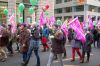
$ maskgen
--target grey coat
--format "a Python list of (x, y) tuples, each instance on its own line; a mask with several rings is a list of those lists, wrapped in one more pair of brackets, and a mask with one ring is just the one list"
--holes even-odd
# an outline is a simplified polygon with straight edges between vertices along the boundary
[(72, 44), (72, 48), (81, 48), (82, 43), (81, 42), (80, 40), (75, 39), (71, 41), (73, 42), (70, 44)]
[(82, 45), (84, 46), (82, 47), (83, 49), (83, 51), (87, 52), (91, 52), (91, 45), (93, 42), (93, 38), (92, 34), (88, 33), (87, 35), (86, 33), (86, 43)]

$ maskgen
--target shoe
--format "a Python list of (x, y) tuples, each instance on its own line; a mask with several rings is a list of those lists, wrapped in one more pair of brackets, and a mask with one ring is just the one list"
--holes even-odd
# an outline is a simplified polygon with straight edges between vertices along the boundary
[(81, 62), (80, 60), (80, 63), (84, 63), (83, 59)]
[(63, 59), (67, 58), (67, 56), (64, 56)]
[(55, 57), (54, 56), (53, 60), (57, 60), (59, 58)]
[(89, 63), (89, 60), (87, 60), (86, 63)]
[(40, 66), (38, 63), (36, 66)]
[(23, 66), (27, 66), (27, 64), (23, 63), (20, 64)]
[(74, 62), (76, 60), (71, 60), (71, 62)]
[(49, 48), (46, 50), (49, 51)]
[(7, 59), (2, 59), (1, 62), (5, 62), (6, 60)]

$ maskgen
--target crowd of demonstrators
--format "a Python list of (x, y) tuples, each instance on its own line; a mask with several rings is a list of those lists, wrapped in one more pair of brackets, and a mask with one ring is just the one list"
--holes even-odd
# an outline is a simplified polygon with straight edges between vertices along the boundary
[[(84, 31), (85, 33), (86, 42), (84, 44), (79, 40), (78, 40), (75, 32), (70, 27), (68, 30), (68, 34), (67, 38), (66, 36), (63, 30), (62, 30), (60, 25), (55, 24), (51, 26), (47, 26), (45, 23), (43, 26), (43, 28), (38, 26), (39, 25), (33, 25), (35, 26), (28, 25), (28, 26), (25, 24), (19, 24), (17, 27), (17, 29), (15, 33), (13, 33), (11, 32), (12, 28), (12, 26), (10, 25), (7, 26), (3, 25), (0, 26), (0, 61), (4, 62), (7, 58), (7, 55), (5, 49), (7, 48), (8, 51), (10, 56), (13, 56), (14, 53), (13, 44), (16, 44), (16, 50), (22, 54), (22, 66), (27, 66), (30, 60), (32, 53), (33, 50), (36, 57), (37, 62), (36, 66), (41, 66), (40, 59), (41, 56), (39, 56), (39, 49), (41, 44), (42, 44), (43, 46), (43, 52), (49, 51), (50, 49), (50, 54), (49, 59), (47, 65), (48, 66), (52, 66), (53, 59), (54, 60), (59, 59), (60, 63), (60, 66), (64, 66), (62, 61), (63, 57), (66, 58), (67, 58), (66, 48), (65, 44), (66, 46), (66, 41), (68, 38), (70, 45), (71, 43), (72, 51), (72, 58), (71, 62), (74, 62), (75, 60), (75, 53), (76, 51), (80, 58), (80, 63), (84, 63), (85, 55), (87, 52), (87, 61), (85, 62), (89, 62), (91, 50), (92, 49), (92, 45), (93, 43), (95, 48), (96, 47), (95, 45), (97, 41), (97, 47), (100, 48), (100, 27), (99, 30), (96, 26), (93, 30), (88, 29)], [(82, 52), (80, 50), (81, 48)], [(41, 43), (40, 45), (40, 41)]]

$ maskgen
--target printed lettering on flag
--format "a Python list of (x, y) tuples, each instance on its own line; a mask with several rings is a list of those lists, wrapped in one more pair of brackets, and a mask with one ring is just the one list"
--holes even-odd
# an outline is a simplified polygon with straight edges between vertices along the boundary
[(77, 16), (76, 18), (72, 20), (69, 24), (70, 28), (72, 28), (76, 33), (76, 38), (81, 41), (82, 41), (83, 44), (85, 41), (86, 41), (84, 31), (83, 31), (79, 21)]
[(65, 21), (62, 25), (61, 28), (64, 32), (67, 37), (68, 34), (67, 24), (66, 20), (67, 21), (66, 19)]

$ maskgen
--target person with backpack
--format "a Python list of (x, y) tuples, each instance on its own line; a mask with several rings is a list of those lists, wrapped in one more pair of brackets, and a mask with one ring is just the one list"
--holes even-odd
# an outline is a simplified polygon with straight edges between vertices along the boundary
[(28, 63), (32, 54), (32, 51), (34, 51), (34, 53), (37, 59), (37, 65), (35, 66), (40, 66), (40, 58), (38, 53), (39, 47), (39, 42), (40, 36), (40, 32), (37, 27), (38, 26), (35, 26), (33, 31), (32, 29), (31, 32), (32, 35), (30, 39), (30, 44), (29, 49), (27, 55), (27, 59), (24, 65), (22, 66), (27, 66)]
[(84, 63), (85, 53), (87, 53), (87, 61), (85, 62), (89, 62), (91, 49), (91, 46), (93, 42), (93, 37), (91, 33), (89, 32), (91, 31), (87, 31), (86, 36), (86, 40), (85, 44), (82, 45), (82, 62), (80, 63)]

